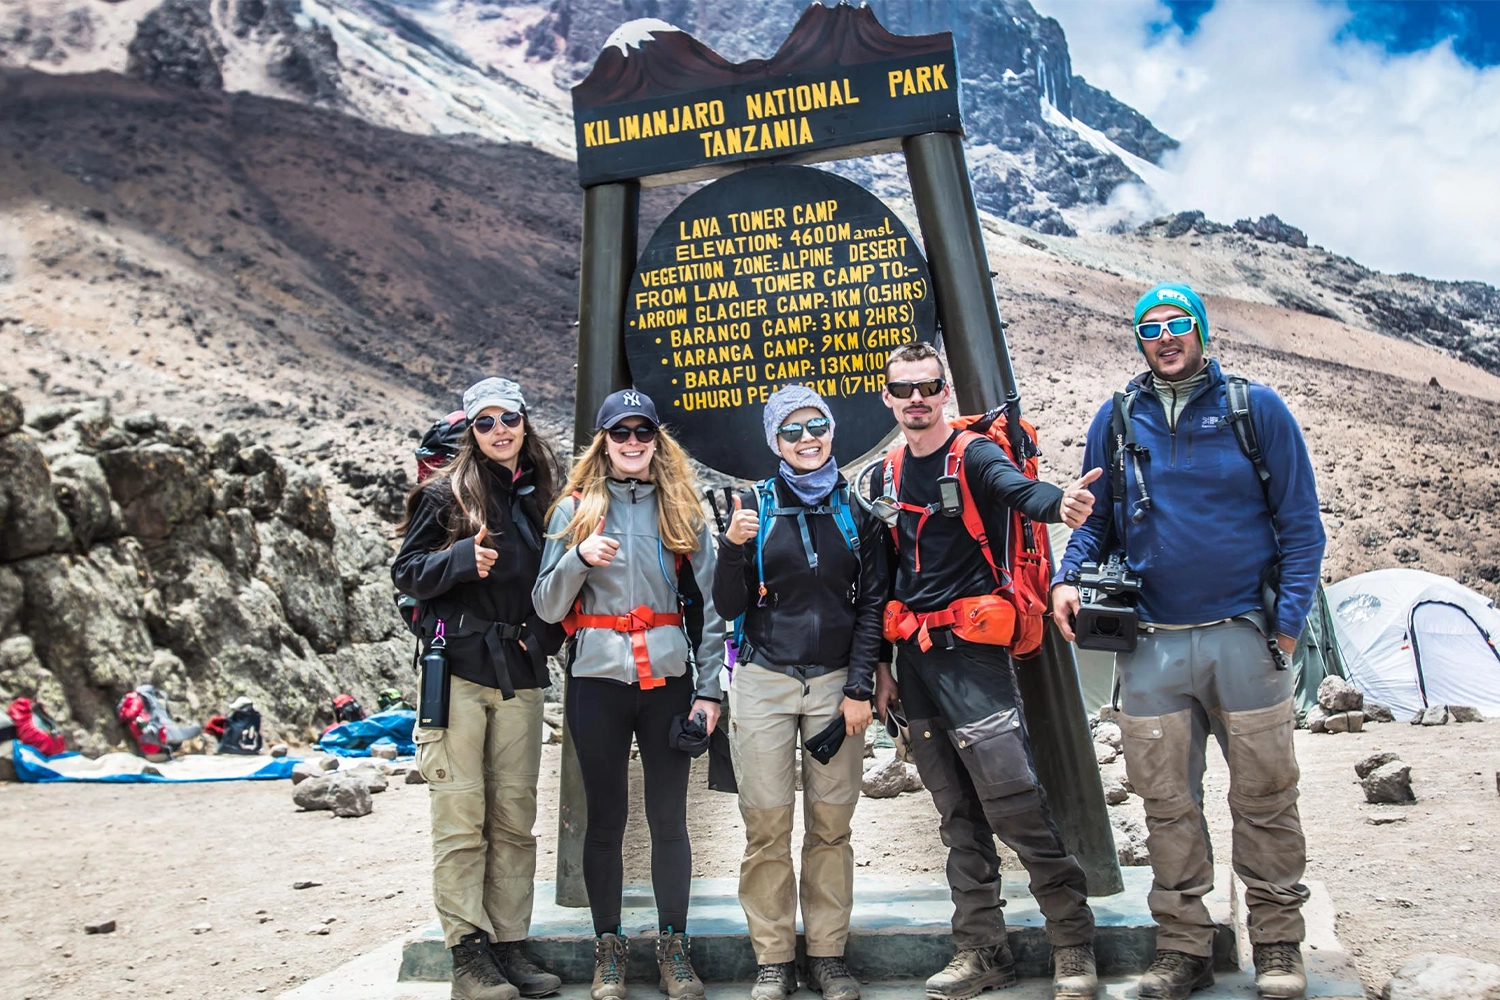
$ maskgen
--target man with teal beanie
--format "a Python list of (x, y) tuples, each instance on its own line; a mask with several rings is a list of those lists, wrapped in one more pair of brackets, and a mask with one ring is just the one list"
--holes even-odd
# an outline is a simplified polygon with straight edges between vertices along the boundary
[[(1203, 901), (1213, 886), (1214, 871), (1202, 806), (1206, 743), (1212, 732), (1230, 766), (1233, 868), (1244, 888), (1258, 990), (1263, 998), (1303, 997), (1307, 982), (1301, 953), (1306, 849), (1297, 806), (1299, 774), (1292, 741), (1294, 672), (1286, 668), (1318, 588), (1324, 543), (1313, 470), (1298, 423), (1273, 389), (1224, 372), (1206, 354), (1210, 329), (1203, 299), (1186, 284), (1162, 283), (1142, 295), (1133, 309), (1134, 340), (1149, 367), (1100, 408), (1088, 431), (1082, 468), (1107, 470), (1092, 486), (1096, 502), (1084, 525), (1074, 532), (1053, 582), (1052, 609), (1061, 632), (1072, 640), (1084, 567), (1118, 557), (1141, 582), (1133, 603), (1140, 622), (1132, 650), (1115, 653), (1127, 774), (1145, 806), (1154, 882), (1147, 900), (1158, 925), (1156, 958), (1138, 986), (1142, 1000), (1184, 1000), (1193, 990), (1212, 985), (1213, 922)], [(1076, 641), (1085, 648), (1122, 648), (1101, 630), (1080, 629)]]

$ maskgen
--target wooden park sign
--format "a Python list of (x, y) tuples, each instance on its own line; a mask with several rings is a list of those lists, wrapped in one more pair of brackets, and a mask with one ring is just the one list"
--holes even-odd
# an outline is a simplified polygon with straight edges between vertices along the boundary
[[(605, 395), (631, 384), (653, 396), (663, 420), (701, 462), (727, 476), (749, 479), (769, 475), (777, 464), (764, 443), (761, 412), (769, 393), (785, 383), (809, 384), (827, 398), (838, 422), (834, 454), (842, 465), (875, 447), (895, 429), (880, 399), (885, 355), (900, 344), (942, 336), (958, 405), (968, 414), (1003, 406), (1013, 429), (1019, 426), (1020, 404), (963, 150), (957, 65), (951, 33), (894, 36), (867, 6), (813, 4), (771, 58), (732, 63), (671, 24), (652, 19), (632, 21), (612, 34), (589, 75), (573, 91), (579, 177), (584, 193), (575, 448), (592, 439), (594, 412)], [(1040, 657), (1018, 673), (1039, 772), (1067, 847), (1081, 860), (1093, 895), (1116, 893), (1122, 885), (1070, 645), (1050, 628)], [(904, 154), (926, 259), (897, 215), (860, 186), (807, 164), (897, 150)], [(586, 906), (581, 877), (583, 814), (576, 765), (565, 740), (559, 817), (558, 902)], [(673, 210), (637, 259), (640, 188), (714, 179)]]

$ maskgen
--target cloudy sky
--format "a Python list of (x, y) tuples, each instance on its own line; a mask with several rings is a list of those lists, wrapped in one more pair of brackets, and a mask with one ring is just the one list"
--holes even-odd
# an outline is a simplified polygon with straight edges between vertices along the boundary
[(1312, 241), (1376, 268), (1454, 280), (1477, 279), (1500, 285), (1500, 3), (1415, 2), (1349, 3), (1308, 0), (1032, 0), (1041, 13), (1057, 18), (1067, 34), (1074, 71), (1143, 113), (1184, 145), (1165, 164), (1173, 176), (1165, 208), (1199, 208), (1221, 222), (1273, 212), (1305, 230)]

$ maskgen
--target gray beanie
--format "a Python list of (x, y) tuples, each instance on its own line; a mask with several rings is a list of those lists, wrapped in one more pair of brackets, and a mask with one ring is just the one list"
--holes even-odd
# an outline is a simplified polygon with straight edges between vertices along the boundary
[(767, 443), (773, 453), (780, 454), (777, 442), (777, 432), (791, 413), (805, 407), (815, 407), (829, 419), (829, 432), (834, 433), (835, 422), (828, 404), (818, 393), (805, 385), (791, 384), (783, 387), (771, 395), (764, 408), (763, 421)]

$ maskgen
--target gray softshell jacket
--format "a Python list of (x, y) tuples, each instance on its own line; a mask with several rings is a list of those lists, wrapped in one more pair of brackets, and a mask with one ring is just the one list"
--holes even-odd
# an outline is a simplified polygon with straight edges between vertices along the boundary
[[(679, 602), (675, 554), (660, 545), (656, 493), (653, 483), (608, 480), (611, 498), (603, 533), (621, 543), (613, 562), (607, 567), (591, 567), (565, 539), (549, 537), (544, 547), (540, 573), (532, 593), (537, 615), (548, 622), (561, 622), (580, 599), (583, 614), (622, 615), (644, 605), (660, 613), (677, 613)], [(685, 595), (697, 606), (684, 609), (684, 622), (695, 624), (700, 610), (702, 623), (694, 658), (686, 626), (664, 625), (649, 629), (645, 635), (654, 677), (667, 678), (685, 675), (696, 661), (696, 697), (720, 701), (723, 694), (719, 678), (724, 661), (725, 626), (712, 601), (715, 553), (708, 523), (700, 529), (697, 549), (683, 565), (689, 567), (698, 593)], [(637, 669), (628, 633), (592, 628), (578, 630), (569, 672), (574, 676), (604, 678), (628, 684), (638, 683)], [(562, 499), (548, 524), (548, 535), (562, 534), (571, 521), (575, 503), (571, 497)]]

